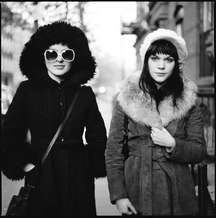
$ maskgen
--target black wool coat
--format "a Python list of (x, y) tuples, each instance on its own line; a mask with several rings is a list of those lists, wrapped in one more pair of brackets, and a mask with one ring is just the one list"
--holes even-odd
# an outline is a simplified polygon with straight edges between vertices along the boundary
[[(36, 189), (31, 198), (31, 204), (29, 208), (29, 215), (60, 215), (75, 216), (96, 215), (96, 210), (95, 203), (94, 176), (98, 177), (106, 175), (105, 169), (104, 156), (105, 146), (107, 138), (104, 122), (98, 108), (95, 96), (91, 88), (87, 86), (74, 85), (70, 80), (60, 83), (60, 84), (49, 78), (47, 78), (39, 82), (29, 80), (21, 82), (5, 117), (4, 124), (2, 130), (3, 135), (2, 158), (2, 172), (9, 178), (13, 180), (22, 179), (25, 175), (27, 181), (37, 181)], [(60, 123), (63, 119), (75, 93), (79, 88), (79, 95), (74, 107), (73, 111), (65, 127), (56, 142), (53, 149), (37, 175), (35, 170), (25, 174), (22, 170), (26, 163), (39, 163), (44, 152), (56, 131)], [(31, 143), (25, 143), (27, 130), (31, 132)], [(86, 139), (87, 147), (83, 142), (83, 133)], [(92, 161), (88, 161), (91, 155)]]

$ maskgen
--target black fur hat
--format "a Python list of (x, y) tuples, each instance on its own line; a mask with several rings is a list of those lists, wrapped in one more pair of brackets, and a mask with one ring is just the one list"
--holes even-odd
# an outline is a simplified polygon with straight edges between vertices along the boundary
[(47, 78), (48, 75), (44, 59), (44, 51), (49, 47), (54, 44), (61, 43), (67, 46), (75, 51), (75, 59), (72, 63), (72, 66), (70, 70), (67, 74), (73, 83), (80, 84), (84, 84), (89, 80), (94, 77), (96, 66), (95, 60), (90, 51), (87, 38), (82, 30), (75, 26), (73, 26), (68, 23), (61, 21), (56, 22), (39, 27), (36, 32), (32, 35), (30, 39), (25, 45), (20, 57), (20, 63), (19, 63), (21, 71), (27, 78), (40, 83), (42, 78)]

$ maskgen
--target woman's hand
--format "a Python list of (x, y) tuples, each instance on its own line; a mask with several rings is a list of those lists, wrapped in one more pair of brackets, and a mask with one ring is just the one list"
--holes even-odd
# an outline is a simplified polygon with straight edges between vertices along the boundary
[(33, 163), (30, 163), (26, 164), (23, 170), (25, 171), (23, 172), (28, 172), (32, 170), (33, 168), (34, 170), (35, 165), (31, 164)]
[(173, 136), (163, 127), (159, 129), (159, 128), (152, 127), (151, 136), (152, 139), (154, 143), (159, 145), (162, 146), (166, 147), (167, 152), (170, 152), (174, 149), (175, 145), (175, 140)]
[(131, 203), (128, 198), (122, 198), (124, 199), (120, 199), (116, 201), (116, 206), (118, 210), (120, 213), (130, 215), (134, 213), (134, 214), (138, 214), (137, 213), (134, 207)]

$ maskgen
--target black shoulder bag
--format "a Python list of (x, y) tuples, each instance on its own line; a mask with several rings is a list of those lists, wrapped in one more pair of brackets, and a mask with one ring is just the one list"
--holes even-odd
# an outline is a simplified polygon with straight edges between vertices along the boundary
[[(18, 195), (13, 195), (8, 207), (6, 214), (6, 216), (27, 216), (27, 211), (29, 203), (30, 196), (35, 187), (34, 185), (31, 185), (26, 182), (25, 182), (24, 186), (20, 188)], [(62, 122), (59, 126), (55, 134), (45, 152), (41, 160), (41, 162), (39, 167), (43, 164), (51, 150), (56, 140), (60, 134), (63, 128), (71, 113), (75, 103), (78, 97), (79, 92), (78, 91), (75, 95), (74, 99), (73, 99), (71, 104), (63, 121)]]

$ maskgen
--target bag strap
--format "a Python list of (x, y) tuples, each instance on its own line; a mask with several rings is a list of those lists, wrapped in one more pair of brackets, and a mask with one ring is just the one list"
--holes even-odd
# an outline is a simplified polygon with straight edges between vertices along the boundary
[(70, 106), (64, 119), (59, 126), (55, 134), (46, 150), (46, 151), (41, 160), (41, 165), (43, 164), (51, 150), (53, 146), (56, 141), (56, 140), (60, 134), (63, 128), (71, 113), (75, 103), (77, 99), (79, 94), (79, 90), (78, 90), (75, 95)]
[(124, 117), (124, 125), (123, 123), (124, 128), (123, 143), (123, 147), (122, 152), (124, 156), (124, 160), (125, 160), (127, 159), (129, 155), (128, 144), (128, 118), (125, 114)]

